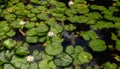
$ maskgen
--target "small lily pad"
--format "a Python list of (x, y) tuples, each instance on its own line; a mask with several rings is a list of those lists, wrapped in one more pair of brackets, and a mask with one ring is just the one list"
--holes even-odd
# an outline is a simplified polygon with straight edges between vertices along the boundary
[(80, 54), (79, 52), (78, 59), (80, 63), (80, 64), (89, 63), (92, 59), (93, 58), (91, 54), (87, 52), (81, 52)]
[(54, 59), (54, 63), (58, 66), (69, 66), (72, 62), (72, 58), (67, 54), (63, 53), (59, 55), (59, 57), (58, 55), (56, 59)]

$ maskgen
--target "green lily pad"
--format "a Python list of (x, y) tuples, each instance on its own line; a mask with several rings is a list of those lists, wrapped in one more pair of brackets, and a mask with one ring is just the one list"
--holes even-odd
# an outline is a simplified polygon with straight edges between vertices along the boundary
[(9, 59), (8, 61), (5, 57), (5, 51), (1, 51), (3, 52), (0, 52), (0, 56), (1, 54), (0, 59), (0, 65), (1, 65), (9, 61)]
[(88, 40), (93, 39), (97, 39), (98, 38), (97, 34), (93, 31), (83, 31), (82, 30), (81, 35), (83, 38), (83, 39)]
[(115, 28), (120, 29), (120, 22), (117, 22), (114, 24)]
[(64, 29), (67, 31), (74, 31), (76, 28), (76, 26), (72, 24), (68, 24), (70, 25), (64, 25)]
[(66, 47), (66, 53), (68, 53), (70, 55), (74, 53), (74, 47), (71, 45), (70, 45)]
[(21, 65), (20, 69), (38, 69), (38, 67), (37, 63), (33, 62), (34, 63), (29, 63), (31, 64), (27, 63), (21, 64)]
[(91, 40), (89, 43), (89, 47), (94, 51), (98, 52), (105, 51), (107, 47), (106, 46), (105, 42), (103, 40), (99, 39), (94, 39), (96, 40)]
[(56, 44), (55, 46), (48, 45), (45, 49), (45, 52), (50, 55), (56, 55), (60, 54), (63, 50), (63, 47), (60, 45)]
[(106, 69), (117, 69), (117, 65), (114, 63), (106, 62), (104, 66), (105, 68)]
[(26, 46), (22, 46), (18, 48), (17, 48), (15, 52), (15, 54), (23, 56), (21, 55), (25, 56), (23, 55), (28, 55), (29, 54), (28, 47)]
[(42, 59), (39, 63), (39, 69), (56, 69), (56, 66), (53, 61), (43, 60)]
[(68, 54), (62, 53), (58, 56), (56, 57), (58, 58), (54, 59), (54, 63), (58, 66), (68, 66), (72, 63), (72, 59)]
[(9, 49), (11, 49), (16, 45), (16, 41), (12, 39), (5, 39), (7, 40), (3, 41), (3, 46), (4, 46)]
[(48, 38), (46, 37), (40, 37), (38, 41), (41, 42), (46, 42), (44, 41)]
[(25, 28), (29, 29), (35, 27), (35, 22), (28, 22), (25, 24)]
[(37, 32), (42, 32), (40, 33), (46, 32), (50, 29), (48, 27), (46, 24), (41, 24), (36, 28), (37, 30)]
[(16, 15), (12, 14), (7, 14), (9, 15), (5, 15), (4, 18), (8, 21), (16, 20), (15, 19)]
[(9, 37), (15, 36), (16, 32), (14, 30), (10, 30), (9, 33), (8, 31), (6, 35)]
[(37, 33), (36, 28), (32, 28), (28, 30), (27, 29), (26, 34), (28, 36), (33, 36), (37, 35)]
[(120, 51), (120, 40), (117, 40), (116, 43), (115, 49), (118, 51)]
[(19, 57), (15, 55), (14, 55), (11, 60), (12, 61), (10, 61), (12, 65), (13, 65), (17, 68), (20, 68), (21, 64), (28, 62), (27, 61), (25, 57)]
[(80, 61), (80, 64), (89, 63), (93, 58), (91, 54), (87, 52), (81, 52), (80, 54), (79, 52), (78, 59), (79, 63)]
[(30, 43), (37, 43), (39, 38), (38, 36), (29, 36), (31, 37), (26, 37), (26, 41)]
[(5, 64), (3, 68), (4, 69), (16, 69), (10, 64)]

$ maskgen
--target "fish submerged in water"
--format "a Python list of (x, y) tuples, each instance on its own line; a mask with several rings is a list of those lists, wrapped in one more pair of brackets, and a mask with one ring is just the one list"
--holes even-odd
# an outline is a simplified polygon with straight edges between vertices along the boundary
[(68, 38), (71, 42), (72, 45), (75, 45), (75, 32), (73, 32), (70, 34), (65, 30), (61, 33), (65, 36), (64, 37)]
[(120, 56), (116, 54), (114, 54), (112, 55), (115, 60), (119, 62), (120, 62)]

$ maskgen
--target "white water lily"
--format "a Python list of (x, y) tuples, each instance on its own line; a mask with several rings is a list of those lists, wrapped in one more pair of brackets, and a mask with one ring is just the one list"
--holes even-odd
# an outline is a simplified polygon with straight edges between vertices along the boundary
[(74, 4), (75, 3), (71, 0), (68, 2), (68, 6), (70, 6)]
[(20, 20), (19, 25), (23, 26), (26, 22), (25, 21), (21, 21)]
[(53, 37), (55, 34), (53, 32), (49, 31), (48, 34), (48, 36)]
[(33, 62), (35, 60), (34, 56), (30, 55), (26, 57), (27, 61), (29, 62)]

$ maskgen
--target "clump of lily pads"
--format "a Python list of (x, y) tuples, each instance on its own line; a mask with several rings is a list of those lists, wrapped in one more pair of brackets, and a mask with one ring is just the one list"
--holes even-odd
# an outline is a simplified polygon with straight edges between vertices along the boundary
[[(118, 14), (119, 14), (120, 1), (118, 0), (112, 0), (113, 3), (111, 5), (107, 6), (91, 3), (95, 1), (96, 0), (90, 0), (90, 2), (87, 0), (69, 0), (69, 1), (65, 3), (59, 0), (7, 0), (3, 1), (1, 0), (0, 3), (0, 55), (1, 53), (0, 60), (0, 69), (18, 69), (16, 68), (23, 69), (55, 69), (60, 68), (69, 69), (73, 69), (73, 67), (76, 69), (81, 69), (83, 64), (88, 64), (88, 65), (85, 69), (100, 69), (99, 65), (96, 65), (90, 68), (89, 64), (94, 58), (92, 54), (89, 52), (83, 49), (83, 46), (78, 45), (74, 43), (73, 45), (68, 45), (64, 47), (63, 44), (66, 37), (67, 37), (72, 41), (70, 42), (75, 42), (75, 38), (79, 38), (82, 40), (87, 41), (87, 46), (93, 51), (98, 53), (101, 52), (105, 52), (109, 47), (109, 50), (114, 51), (114, 50), (119, 52), (120, 50), (120, 39), (119, 41), (120, 35), (120, 18)], [(32, 52), (28, 50), (30, 46), (28, 46), (33, 44), (41, 44), (43, 49), (44, 50), (38, 51), (40, 50), (35, 50)], [(114, 63), (107, 62), (101, 66), (105, 67), (103, 68), (110, 69), (115, 69), (120, 68)], [(112, 30), (108, 34), (110, 34), (110, 38), (109, 36), (105, 41), (104, 37), (107, 35), (102, 31), (105, 30), (107, 32), (109, 32), (108, 30)], [(115, 44), (116, 45), (112, 45), (108, 43), (107, 44), (107, 39), (108, 39), (112, 40)], [(19, 41), (16, 36), (19, 34), (23, 39), (23, 41)], [(115, 58), (119, 63), (119, 57), (117, 54), (117, 59), (115, 56)], [(67, 33), (64, 32), (66, 31)], [(14, 39), (16, 38), (17, 40)]]

